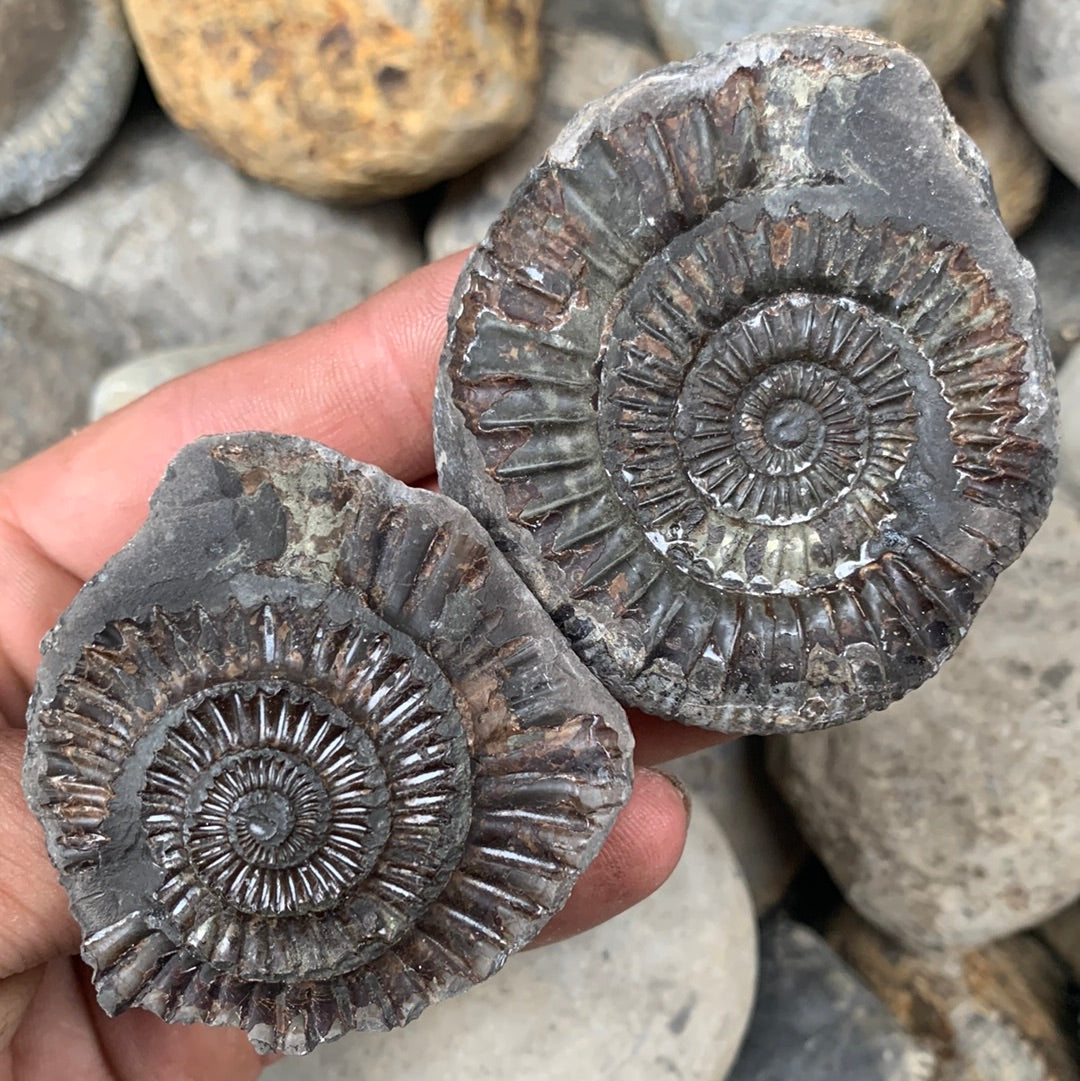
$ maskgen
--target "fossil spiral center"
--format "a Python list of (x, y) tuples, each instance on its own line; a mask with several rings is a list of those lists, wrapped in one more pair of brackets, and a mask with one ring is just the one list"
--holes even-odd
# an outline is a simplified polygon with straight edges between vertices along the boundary
[(819, 439), (823, 428), (820, 416), (807, 403), (794, 399), (786, 399), (772, 406), (762, 420), (762, 438), (773, 448), (781, 451), (795, 449), (809, 442), (812, 438)]

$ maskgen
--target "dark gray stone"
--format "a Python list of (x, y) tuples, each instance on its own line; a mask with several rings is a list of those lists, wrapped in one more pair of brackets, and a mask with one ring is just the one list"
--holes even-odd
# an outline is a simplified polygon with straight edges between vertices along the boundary
[(961, 639), (1000, 570), (1017, 557), (1047, 512), (1055, 457), (1056, 399), (1031, 268), (1017, 253), (998, 216), (984, 161), (950, 116), (927, 70), (913, 56), (867, 33), (826, 28), (746, 39), (713, 56), (657, 69), (587, 107), (567, 127), (466, 264), (451, 304), (451, 329), (441, 362), (435, 405), (436, 455), (442, 489), (475, 512), (594, 671), (623, 702), (688, 724), (762, 734), (837, 725), (884, 707), (934, 674)]
[(82, 956), (91, 966), (100, 1005), (112, 1015), (137, 1004), (171, 1021), (240, 1026), (259, 1050), (301, 1054), (352, 1029), (388, 1029), (408, 1023), (428, 1005), (485, 979), (540, 931), (598, 850), (630, 792), (632, 740), (624, 713), (583, 666), (475, 521), (446, 497), (413, 489), (315, 444), (290, 437), (248, 433), (202, 440), (183, 450), (168, 468), (141, 531), (82, 589), (43, 643), (43, 659), (29, 709), (24, 785), (83, 933)]
[(88, 399), (94, 382), (104, 368), (129, 356), (140, 345), (137, 333), (104, 302), (70, 288), (33, 269), (0, 256), (0, 386), (0, 469), (6, 468), (53, 443), (87, 420)]
[(34, 207), (77, 180), (115, 131), (127, 107), (138, 66), (119, 0), (0, 0), (0, 218)]
[(754, 1012), (741, 1052), (726, 1081), (932, 1081), (936, 1069), (933, 1055), (909, 1037), (892, 1016), (815, 932), (780, 913), (763, 922), (760, 938), (759, 990)]

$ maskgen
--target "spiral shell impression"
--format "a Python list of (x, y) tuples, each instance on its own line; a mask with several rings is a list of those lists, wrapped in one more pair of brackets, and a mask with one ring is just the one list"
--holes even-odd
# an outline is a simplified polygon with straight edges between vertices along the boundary
[(316, 445), (282, 437), (245, 435), (203, 440), (180, 453), (153, 499), (148, 524), (80, 593), (48, 638), (30, 712), (24, 784), (83, 932), (82, 951), (106, 1013), (140, 1005), (171, 1021), (239, 1025), (259, 1051), (302, 1053), (351, 1029), (385, 1029), (405, 1024), (429, 1004), (490, 976), (560, 908), (630, 793), (632, 740), (622, 710), (584, 667), (472, 518), (449, 500), (402, 485)]
[(998, 217), (985, 164), (949, 116), (927, 71), (912, 55), (867, 33), (824, 28), (746, 39), (720, 54), (660, 68), (582, 110), (517, 192), (462, 271), (436, 394), (436, 446), (441, 488), (477, 514), (583, 658), (621, 702), (690, 724), (758, 733), (809, 729), (851, 720), (883, 707), (932, 675), (961, 638), (997, 574), (1017, 556), (1046, 514), (1055, 454), (1056, 401), (1031, 268), (1017, 254)]

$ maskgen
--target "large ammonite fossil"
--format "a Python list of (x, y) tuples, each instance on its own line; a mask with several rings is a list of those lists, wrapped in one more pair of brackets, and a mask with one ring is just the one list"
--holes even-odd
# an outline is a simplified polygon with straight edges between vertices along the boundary
[(240, 1026), (258, 1049), (302, 1053), (353, 1028), (382, 1029), (405, 1024), (429, 1004), (489, 976), (560, 908), (629, 794), (631, 738), (621, 709), (582, 664), (470, 515), (443, 497), (413, 490), (311, 443), (294, 439), (246, 435), (202, 441), (180, 453), (155, 496), (145, 528), (84, 588), (49, 636), (30, 711), (25, 786), (84, 934), (82, 950), (107, 1013), (141, 1005), (168, 1019)]
[(1031, 272), (1000, 224), (984, 163), (949, 116), (929, 74), (913, 56), (866, 33), (818, 29), (748, 39), (719, 54), (656, 70), (581, 111), (521, 187), (464, 268), (455, 297), (435, 401), (440, 486), (478, 516), (589, 665), (621, 701), (687, 723), (737, 731), (799, 730), (850, 720), (887, 704), (930, 676), (955, 647), (999, 571), (1016, 557), (1045, 515), (1050, 497), (1056, 404)]

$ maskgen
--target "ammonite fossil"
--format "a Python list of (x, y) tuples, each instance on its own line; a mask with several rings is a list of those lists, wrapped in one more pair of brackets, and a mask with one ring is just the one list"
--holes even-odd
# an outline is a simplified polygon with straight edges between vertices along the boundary
[(631, 740), (623, 711), (584, 667), (469, 514), (443, 497), (413, 490), (311, 443), (284, 437), (247, 435), (203, 440), (180, 453), (152, 501), (148, 523), (81, 592), (49, 636), (30, 711), (24, 783), (84, 935), (82, 950), (107, 1013), (141, 1005), (168, 1020), (240, 1026), (258, 1049), (302, 1053), (353, 1028), (381, 1030), (409, 1022), (431, 1001), (456, 993), (491, 974), (559, 909), (629, 795)]
[(686, 723), (742, 731), (798, 730), (846, 721), (887, 704), (930, 676), (958, 642), (998, 572), (1017, 556), (1044, 516), (1050, 495), (1056, 403), (1030, 266), (1018, 256), (999, 220), (985, 167), (918, 60), (868, 33), (818, 29), (748, 39), (720, 54), (658, 69), (581, 111), (526, 181), (465, 266), (455, 296), (435, 401), (440, 486), (475, 512), (583, 657), (621, 701)]
[(0, 218), (33, 207), (60, 191), (81, 175), (115, 131), (125, 113), (139, 66), (119, 0), (0, 0)]

